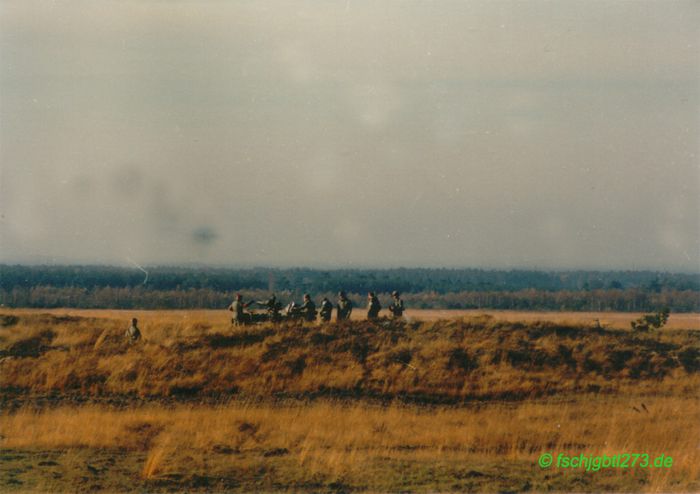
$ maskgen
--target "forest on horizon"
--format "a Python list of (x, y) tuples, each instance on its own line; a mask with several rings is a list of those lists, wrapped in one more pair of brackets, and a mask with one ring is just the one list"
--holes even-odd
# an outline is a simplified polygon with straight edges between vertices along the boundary
[(420, 268), (369, 269), (253, 268), (237, 269), (231, 268), (152, 266), (140, 268), (105, 266), (54, 265), (34, 266), (0, 264), (0, 304), (6, 307), (153, 309), (221, 308), (229, 304), (233, 293), (240, 292), (247, 298), (262, 298), (274, 291), (283, 301), (300, 300), (302, 293), (309, 293), (314, 297), (328, 296), (333, 301), (338, 290), (346, 290), (359, 306), (363, 306), (367, 291), (374, 291), (386, 298), (391, 291), (398, 290), (410, 308), (605, 311), (646, 311), (668, 306), (673, 312), (700, 312), (700, 274), (653, 271), (559, 271)]

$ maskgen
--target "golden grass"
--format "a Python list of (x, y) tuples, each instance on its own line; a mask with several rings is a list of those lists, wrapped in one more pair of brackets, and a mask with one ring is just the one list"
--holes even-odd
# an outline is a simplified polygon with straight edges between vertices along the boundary
[[(428, 464), (470, 465), (480, 462), (504, 465), (531, 465), (531, 482), (544, 482), (544, 473), (535, 464), (542, 452), (595, 455), (626, 453), (647, 453), (654, 456), (664, 453), (674, 458), (672, 470), (648, 470), (644, 490), (649, 492), (694, 485), (700, 472), (700, 452), (697, 441), (700, 434), (700, 403), (694, 399), (652, 398), (644, 402), (645, 412), (640, 401), (617, 398), (599, 399), (589, 396), (575, 400), (495, 404), (465, 408), (425, 408), (396, 404), (386, 407), (325, 402), (275, 406), (241, 403), (218, 407), (184, 406), (168, 409), (153, 406), (121, 411), (95, 406), (65, 407), (37, 412), (26, 410), (0, 417), (0, 430), (3, 448), (63, 449), (68, 448), (122, 448), (147, 452), (140, 474), (145, 480), (185, 472), (224, 471), (229, 462), (277, 456), (299, 475), (317, 474), (327, 479), (340, 479), (372, 489), (381, 488), (384, 480), (367, 475), (381, 475), (382, 466)], [(630, 471), (615, 471), (611, 475), (623, 481)]]
[[(482, 314), (450, 320), (409, 322), (402, 326), (362, 323), (231, 328), (226, 315), (205, 311), (158, 311), (138, 313), (144, 338), (132, 345), (122, 335), (133, 312), (105, 311), (5, 311), (20, 318), (0, 330), (0, 384), (8, 411), (0, 416), (0, 448), (19, 456), (24, 450), (29, 460), (60, 452), (64, 477), (51, 477), (36, 463), (8, 469), (9, 481), (23, 481), (39, 490), (214, 490), (269, 491), (290, 490), (449, 491), (700, 491), (700, 401), (700, 332), (686, 328), (639, 335), (627, 330), (595, 330), (589, 323), (514, 321)], [(539, 469), (535, 463), (542, 452), (595, 455), (626, 453), (668, 454), (675, 459), (672, 469), (587, 472)], [(98, 485), (89, 483), (104, 471), (123, 480)], [(132, 405), (119, 409), (96, 404), (104, 397)], [(102, 466), (85, 463), (85, 456), (107, 458)], [(67, 403), (76, 397), (87, 402), (79, 407)], [(110, 470), (116, 460), (122, 467)]]
[(664, 330), (649, 334), (635, 334), (630, 331), (600, 331), (587, 326), (561, 325), (545, 322), (503, 322), (487, 315), (450, 321), (416, 322), (403, 325), (352, 322), (340, 325), (292, 325), (233, 328), (226, 322), (213, 322), (198, 312), (184, 317), (164, 311), (160, 320), (155, 312), (141, 323), (143, 340), (133, 345), (124, 339), (125, 320), (19, 312), (19, 321), (0, 330), (0, 387), (23, 393), (77, 393), (90, 396), (115, 395), (208, 397), (236, 394), (270, 396), (281, 393), (298, 397), (337, 394), (386, 399), (401, 396), (422, 401), (453, 401), (479, 399), (514, 399), (597, 390), (606, 393), (689, 395), (700, 390), (700, 334), (692, 330)]
[[(643, 313), (615, 312), (527, 311), (485, 310), (458, 310), (408, 309), (405, 313), (406, 319), (421, 321), (435, 321), (443, 319), (452, 319), (471, 318), (481, 315), (489, 315), (497, 321), (522, 322), (548, 321), (553, 323), (592, 326), (598, 321), (605, 328), (630, 330), (630, 323)], [(133, 317), (137, 317), (142, 325), (167, 323), (187, 325), (196, 322), (201, 322), (213, 325), (227, 325), (230, 319), (230, 313), (225, 310), (124, 310), (102, 309), (66, 309), (0, 309), (0, 314), (33, 314), (42, 313), (90, 318), (123, 320), (126, 324)], [(693, 329), (700, 330), (700, 313), (671, 313), (665, 329)], [(353, 312), (352, 319), (357, 321), (366, 319), (366, 311), (357, 307)]]
[[(636, 320), (643, 313), (610, 312), (530, 311), (480, 310), (413, 310), (409, 309), (406, 313), (407, 317), (413, 317), (418, 320), (433, 321), (440, 319), (469, 318), (483, 314), (488, 315), (499, 321), (531, 323), (538, 321), (546, 321), (558, 324), (593, 326), (598, 323), (604, 328), (629, 330), (631, 321)], [(700, 313), (676, 313), (671, 315), (664, 329), (700, 329)]]

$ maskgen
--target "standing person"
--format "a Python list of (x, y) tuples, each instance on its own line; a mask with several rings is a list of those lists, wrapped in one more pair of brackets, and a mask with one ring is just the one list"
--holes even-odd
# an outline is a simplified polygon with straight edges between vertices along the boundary
[(141, 336), (141, 333), (137, 325), (138, 323), (137, 319), (133, 318), (131, 322), (131, 326), (127, 330), (125, 335), (127, 339), (131, 342), (135, 342), (139, 340)]
[(344, 291), (340, 291), (338, 295), (337, 316), (337, 321), (345, 320), (349, 320), (352, 312), (353, 306), (351, 301), (346, 297), (346, 293)]
[(404, 304), (402, 300), (398, 291), (392, 291), (392, 297), (393, 301), (389, 308), (395, 319), (401, 318), (405, 309), (404, 308)]
[(250, 305), (243, 302), (242, 299), (242, 295), (236, 293), (235, 299), (229, 307), (228, 310), (233, 312), (232, 319), (232, 324), (235, 326), (243, 325), (247, 324), (250, 320), (249, 315), (245, 313), (244, 309)]
[(267, 313), (270, 321), (279, 321), (281, 318), (279, 313), (281, 308), (281, 304), (277, 302), (275, 294), (271, 294), (270, 298), (265, 301), (259, 301), (256, 303), (266, 308)]
[(378, 318), (381, 307), (380, 301), (377, 297), (374, 292), (368, 292), (368, 305), (367, 320), (373, 320)]
[(304, 294), (303, 299), (303, 304), (299, 307), (299, 311), (303, 316), (306, 321), (312, 322), (316, 320), (316, 308), (315, 304), (311, 299), (309, 294)]
[(330, 322), (332, 314), (333, 306), (327, 297), (324, 297), (321, 303), (320, 310), (320, 315), (322, 322)]

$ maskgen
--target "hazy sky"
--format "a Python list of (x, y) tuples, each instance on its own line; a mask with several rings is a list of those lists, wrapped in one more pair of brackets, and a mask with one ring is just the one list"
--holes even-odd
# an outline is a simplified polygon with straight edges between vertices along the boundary
[(0, 262), (206, 263), (236, 265), (513, 267), (700, 270), (700, 2), (650, 1), (453, 2), (371, 1), (133, 1), (37, 2), (21, 0), (0, 2)]

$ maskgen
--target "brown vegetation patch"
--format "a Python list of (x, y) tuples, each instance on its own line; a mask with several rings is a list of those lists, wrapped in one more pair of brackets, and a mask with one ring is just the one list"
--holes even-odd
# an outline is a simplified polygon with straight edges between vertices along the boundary
[(14, 396), (78, 392), (87, 397), (115, 396), (168, 397), (178, 400), (197, 400), (236, 395), (263, 397), (287, 396), (316, 397), (325, 395), (407, 400), (438, 403), (501, 399), (513, 399), (598, 390), (603, 393), (671, 392), (675, 387), (697, 392), (700, 367), (700, 331), (663, 330), (648, 334), (537, 321), (530, 323), (511, 323), (483, 315), (472, 319), (419, 322), (381, 320), (318, 325), (298, 324), (236, 328), (191, 319), (179, 325), (167, 319), (163, 324), (154, 319), (142, 326), (143, 339), (133, 344), (123, 337), (124, 321), (22, 313), (15, 325), (3, 329), (0, 350), (5, 358), (0, 361), (0, 388)]
[(292, 396), (307, 398), (340, 396), (433, 403), (457, 403), (477, 400), (516, 399), (593, 391), (604, 393), (642, 393), (652, 389), (661, 394), (684, 388), (686, 393), (697, 392), (700, 366), (700, 331), (663, 330), (648, 334), (547, 322), (509, 323), (484, 314), (470, 319), (415, 322), (381, 320), (318, 325), (300, 324), (238, 328), (190, 318), (178, 324), (166, 312), (163, 323), (152, 317), (142, 326), (143, 340), (131, 344), (124, 337), (125, 321), (23, 312), (14, 325), (3, 329), (0, 339), (0, 385), (6, 394), (17, 398), (58, 393), (80, 393), (83, 399), (122, 396), (185, 401), (219, 399), (235, 396), (263, 397)]

